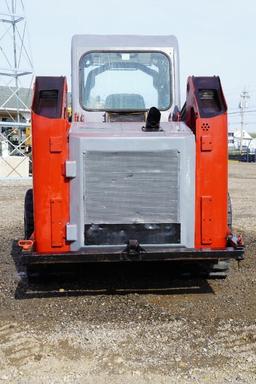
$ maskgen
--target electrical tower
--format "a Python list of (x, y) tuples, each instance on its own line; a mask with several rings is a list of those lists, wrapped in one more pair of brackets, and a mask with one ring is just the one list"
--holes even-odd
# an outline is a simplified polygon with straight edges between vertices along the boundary
[(240, 95), (240, 101), (239, 105), (241, 116), (240, 133), (240, 153), (242, 153), (243, 138), (244, 126), (244, 116), (245, 110), (247, 107), (247, 101), (250, 97), (248, 92), (245, 89)]
[(21, 0), (1, 0), (0, 5), (0, 140), (6, 144), (8, 148), (8, 155), (16, 155), (23, 156), (27, 138), (25, 134), (25, 128), (28, 127), (30, 120), (31, 92), (33, 77), (33, 67), (29, 41), (23, 1)]

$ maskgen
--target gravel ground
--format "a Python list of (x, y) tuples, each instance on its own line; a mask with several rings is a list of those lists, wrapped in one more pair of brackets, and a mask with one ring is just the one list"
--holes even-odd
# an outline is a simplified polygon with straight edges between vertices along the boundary
[(133, 266), (88, 266), (68, 276), (49, 278), (44, 281), (37, 280), (31, 283), (25, 295), (21, 293), (21, 278), (17, 273), (14, 261), (10, 254), (12, 240), (22, 237), (23, 200), (24, 192), (29, 186), (29, 181), (15, 182), (0, 181), (0, 201), (2, 214), (0, 224), (1, 241), (0, 248), (0, 383), (112, 383), (138, 384), (151, 383), (249, 383), (256, 383), (256, 262), (255, 256), (256, 216), (255, 207), (256, 165), (231, 162), (230, 167), (230, 192), (233, 204), (233, 225), (244, 237), (247, 245), (246, 258), (239, 267), (236, 262), (232, 262), (229, 276), (224, 280), (210, 280), (185, 278), (179, 275), (173, 264)]

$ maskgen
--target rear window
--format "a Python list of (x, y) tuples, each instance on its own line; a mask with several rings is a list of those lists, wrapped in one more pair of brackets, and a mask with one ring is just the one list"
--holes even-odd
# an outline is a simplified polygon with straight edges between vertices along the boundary
[(138, 52), (117, 51), (113, 52), (91, 52), (83, 55), (80, 61), (80, 101), (82, 106), (85, 110), (102, 111), (144, 111), (154, 106), (161, 110), (166, 110), (170, 108), (172, 102), (171, 91), (171, 71), (170, 60), (164, 53), (158, 52)]

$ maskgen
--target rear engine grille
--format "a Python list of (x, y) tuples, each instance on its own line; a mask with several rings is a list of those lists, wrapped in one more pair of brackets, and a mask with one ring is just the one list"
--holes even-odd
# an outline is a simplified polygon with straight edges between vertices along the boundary
[(84, 153), (84, 200), (85, 204), (84, 219), (84, 224), (125, 224), (148, 223), (179, 223), (179, 172), (180, 165), (179, 152), (175, 150), (147, 152), (109, 152), (89, 151)]

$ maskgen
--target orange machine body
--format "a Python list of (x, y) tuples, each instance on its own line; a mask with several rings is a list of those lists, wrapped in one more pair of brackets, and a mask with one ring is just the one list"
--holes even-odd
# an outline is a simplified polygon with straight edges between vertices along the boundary
[[(65, 78), (58, 78), (59, 82), (56, 83), (56, 78), (53, 78), (51, 83), (44, 84), (43, 78), (37, 78), (37, 82), (35, 88), (34, 100), (32, 110), (32, 133), (33, 183), (34, 217), (35, 230), (34, 234), (35, 248), (37, 252), (52, 253), (66, 252), (70, 250), (70, 246), (66, 240), (66, 225), (69, 220), (69, 183), (65, 176), (65, 162), (68, 158), (68, 138), (69, 124), (66, 118), (66, 105), (67, 87)], [(52, 94), (47, 94), (43, 92), (49, 92), (49, 88)]]
[[(32, 110), (32, 130), (34, 233), (31, 237), (19, 242), (23, 250), (22, 257), (24, 265), (55, 263), (126, 261), (181, 260), (210, 261), (214, 263), (231, 258), (239, 260), (243, 259), (244, 249), (240, 238), (232, 235), (228, 226), (228, 197), (227, 108), (219, 77), (189, 77), (188, 82), (186, 102), (181, 112), (172, 113), (172, 121), (183, 120), (194, 134), (194, 138), (185, 126), (190, 138), (189, 144), (184, 150), (184, 154), (191, 150), (189, 159), (196, 160), (192, 167), (194, 186), (188, 183), (191, 199), (186, 213), (188, 217), (194, 209), (194, 217), (189, 224), (184, 218), (183, 225), (190, 225), (190, 240), (189, 246), (180, 245), (179, 241), (167, 246), (161, 242), (155, 246), (148, 246), (144, 249), (136, 238), (138, 232), (133, 233), (127, 243), (109, 245), (104, 243), (91, 246), (84, 246), (85, 242), (80, 241), (76, 250), (73, 246), (81, 232), (77, 225), (80, 221), (74, 213), (74, 204), (84, 201), (84, 194), (78, 199), (81, 189), (80, 157), (73, 159), (73, 151), (81, 151), (83, 147), (76, 145), (72, 148), (72, 139), (75, 126), (71, 128), (67, 118), (67, 85), (65, 77), (36, 77)], [(76, 209), (83, 214), (83, 206), (76, 205)], [(77, 188), (73, 188), (75, 181), (79, 182)], [(179, 129), (179, 124), (169, 123)], [(184, 173), (185, 177), (189, 181), (190, 175)]]
[[(222, 91), (219, 78), (215, 77), (211, 78), (209, 83), (209, 78), (198, 78), (190, 77), (188, 80), (188, 86), (186, 106), (186, 123), (193, 131), (195, 135), (196, 147), (196, 174), (195, 197), (195, 248), (224, 248), (227, 244), (227, 237), (229, 232), (227, 221), (228, 172), (227, 113), (226, 103)], [(219, 102), (214, 101), (214, 96), (218, 96)], [(214, 82), (214, 89), (211, 89), (212, 85), (211, 82)]]
[[(34, 248), (36, 252), (54, 254), (70, 252), (70, 244), (66, 239), (66, 226), (70, 219), (70, 210), (69, 179), (65, 177), (65, 163), (69, 156), (69, 147), (68, 138), (70, 125), (67, 120), (66, 111), (67, 84), (65, 78), (37, 78), (32, 110), (33, 150), (33, 171), (34, 217), (35, 228), (34, 237)], [(195, 249), (219, 249), (227, 247), (227, 237), (229, 233), (227, 222), (227, 197), (228, 191), (227, 152), (227, 118), (226, 105), (220, 83), (219, 78), (198, 78), (190, 77), (188, 81), (187, 100), (182, 112), (182, 118), (194, 133), (196, 145), (195, 194)]]

